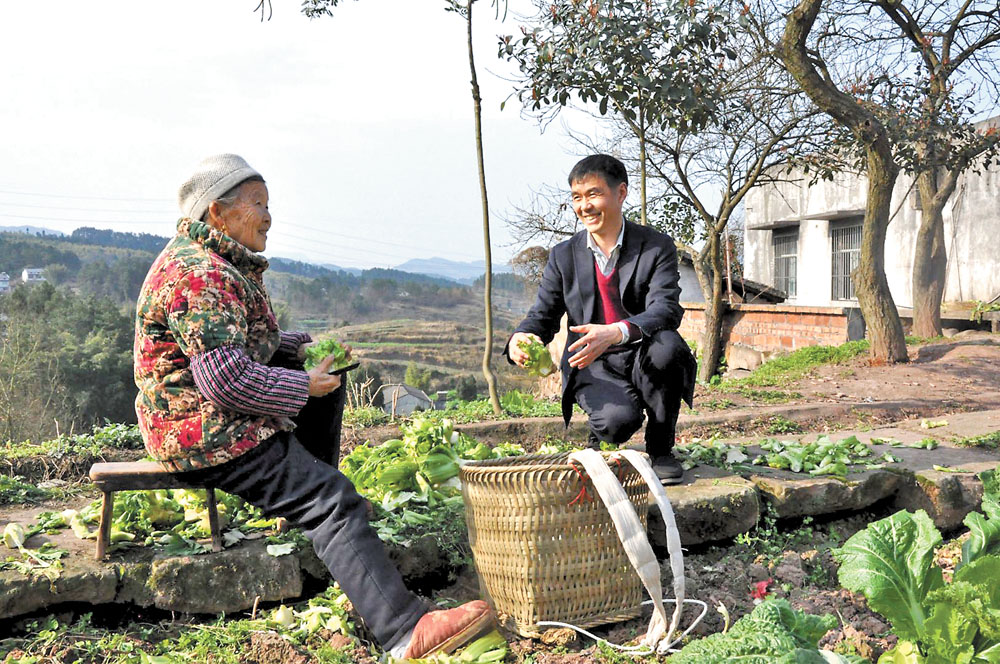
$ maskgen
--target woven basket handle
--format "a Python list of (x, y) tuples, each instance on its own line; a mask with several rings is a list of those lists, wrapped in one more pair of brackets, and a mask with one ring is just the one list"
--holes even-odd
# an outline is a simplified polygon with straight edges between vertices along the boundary
[[(662, 587), (660, 579), (660, 567), (633, 505), (621, 485), (600, 454), (593, 450), (586, 449), (570, 454), (569, 459), (579, 462), (589, 474), (595, 488), (608, 510), (627, 556), (638, 574), (654, 605), (654, 612), (642, 643), (655, 650), (662, 640), (664, 646), (680, 618), (679, 614), (680, 600), (671, 623), (671, 630), (667, 630), (668, 623), (662, 599)], [(649, 485), (651, 476), (662, 494), (663, 490), (648, 463), (639, 455), (635, 458), (623, 454), (639, 471)], [(675, 578), (675, 589), (678, 575), (672, 566)], [(683, 579), (683, 568), (681, 563), (680, 579)], [(642, 465), (648, 470), (648, 475), (642, 471)], [(666, 632), (667, 638), (662, 638)]]

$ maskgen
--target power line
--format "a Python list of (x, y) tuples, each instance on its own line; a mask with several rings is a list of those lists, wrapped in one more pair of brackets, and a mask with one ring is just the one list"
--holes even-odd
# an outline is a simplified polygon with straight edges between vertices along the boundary
[(30, 192), (7, 190), (0, 190), (0, 193), (14, 195), (42, 197), (65, 199), (99, 200), (112, 201), (121, 201), (128, 202), (132, 201), (153, 202), (169, 202), (176, 203), (176, 199), (156, 198), (129, 198), (111, 197), (55, 194), (35, 192)]

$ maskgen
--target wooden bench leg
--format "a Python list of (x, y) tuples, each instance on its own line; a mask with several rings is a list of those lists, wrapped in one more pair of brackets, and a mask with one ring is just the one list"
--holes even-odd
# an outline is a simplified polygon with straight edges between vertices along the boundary
[(96, 549), (96, 559), (100, 560), (104, 558), (110, 545), (110, 531), (113, 518), (114, 491), (104, 491), (102, 498), (102, 510), (97, 538)]
[(222, 541), (219, 525), (219, 519), (214, 487), (206, 487), (206, 498), (210, 529), (212, 540), (212, 549), (215, 553), (223, 550)]

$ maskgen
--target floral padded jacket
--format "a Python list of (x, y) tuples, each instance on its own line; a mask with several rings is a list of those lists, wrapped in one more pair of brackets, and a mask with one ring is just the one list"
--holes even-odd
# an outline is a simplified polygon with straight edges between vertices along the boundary
[(182, 471), (217, 465), (242, 455), (279, 431), (293, 430), (295, 424), (287, 417), (248, 414), (223, 408), (204, 398), (195, 385), (189, 358), (225, 346), (241, 347), (254, 362), (267, 365), (278, 349), (282, 337), (261, 277), (268, 266), (268, 261), (206, 223), (187, 218), (179, 220), (176, 234), (153, 263), (141, 289), (137, 305), (134, 351), (135, 382), (140, 390), (135, 402), (139, 425), (148, 453), (169, 471)]

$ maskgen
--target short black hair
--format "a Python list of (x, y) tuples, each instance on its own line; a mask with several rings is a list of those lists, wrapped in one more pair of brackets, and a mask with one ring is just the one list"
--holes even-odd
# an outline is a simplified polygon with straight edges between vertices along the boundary
[(580, 180), (589, 175), (600, 175), (612, 189), (623, 183), (628, 187), (628, 177), (624, 164), (615, 157), (604, 154), (595, 154), (584, 158), (577, 163), (570, 172), (568, 179), (570, 187), (576, 181)]

